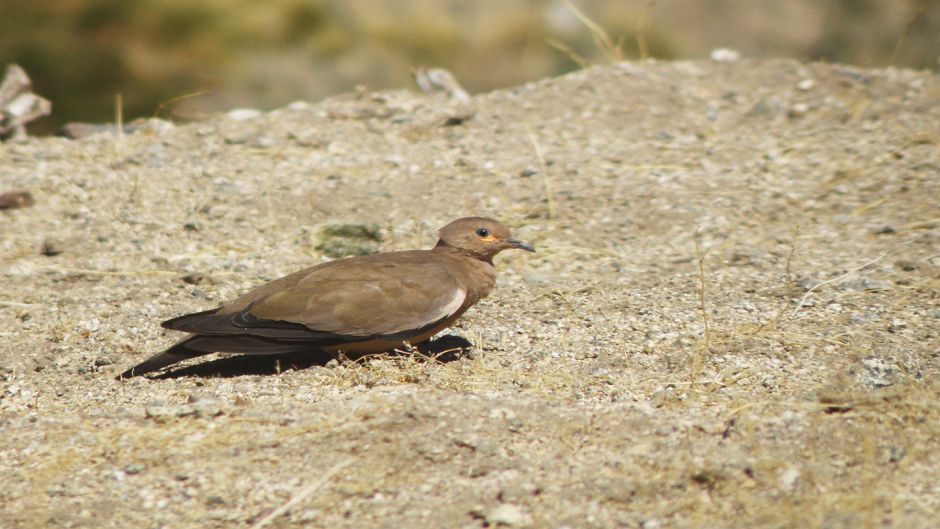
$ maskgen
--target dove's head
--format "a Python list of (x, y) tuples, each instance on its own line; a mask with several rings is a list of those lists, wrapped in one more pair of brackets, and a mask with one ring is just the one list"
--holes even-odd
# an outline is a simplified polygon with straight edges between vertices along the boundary
[(532, 252), (536, 251), (531, 245), (511, 237), (509, 229), (496, 220), (480, 217), (466, 217), (454, 221), (439, 230), (439, 236), (438, 247), (446, 247), (485, 261), (489, 261), (500, 252), (507, 249), (520, 249)]

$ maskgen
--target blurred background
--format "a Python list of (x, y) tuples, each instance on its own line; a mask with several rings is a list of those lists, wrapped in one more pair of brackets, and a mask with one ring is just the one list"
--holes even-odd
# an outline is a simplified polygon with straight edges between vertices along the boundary
[[(452, 71), (471, 94), (565, 73), (588, 64), (605, 64), (621, 59), (692, 59), (708, 57), (712, 48), (733, 48), (746, 57), (785, 57), (873, 66), (892, 66), (936, 70), (940, 64), (940, 0), (419, 0), (0, 0), (0, 64), (19, 63), (33, 79), (35, 92), (53, 102), (53, 113), (30, 127), (32, 134), (54, 131), (66, 122), (114, 122), (116, 94), (122, 94), (124, 120), (157, 115), (174, 120), (197, 119), (205, 113), (239, 107), (272, 109), (296, 100), (313, 101), (363, 85), (372, 90), (413, 87), (411, 68), (422, 65), (442, 67)], [(602, 28), (616, 48), (605, 47), (592, 23)]]

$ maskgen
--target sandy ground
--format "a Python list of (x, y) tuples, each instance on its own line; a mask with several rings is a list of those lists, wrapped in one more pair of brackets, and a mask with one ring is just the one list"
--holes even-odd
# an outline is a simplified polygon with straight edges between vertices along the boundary
[[(0, 190), (27, 189), (36, 204), (0, 212), (0, 474), (0, 527), (562, 527), (935, 528), (940, 508), (940, 207), (940, 79), (936, 74), (791, 62), (746, 62), (632, 63), (592, 69), (474, 98), (476, 117), (456, 126), (439, 125), (453, 110), (437, 98), (409, 92), (359, 93), (262, 114), (238, 113), (184, 126), (154, 122), (123, 138), (106, 133), (79, 140), (46, 138), (0, 145)], [(475, 346), (450, 362), (406, 355), (327, 363), (313, 357), (207, 358), (157, 379), (114, 380), (116, 374), (177, 339), (158, 322), (185, 312), (208, 309), (262, 282), (319, 261), (317, 229), (330, 222), (377, 223), (387, 250), (431, 246), (438, 226), (470, 213), (498, 217), (540, 251), (501, 254), (499, 286), (452, 329)]]

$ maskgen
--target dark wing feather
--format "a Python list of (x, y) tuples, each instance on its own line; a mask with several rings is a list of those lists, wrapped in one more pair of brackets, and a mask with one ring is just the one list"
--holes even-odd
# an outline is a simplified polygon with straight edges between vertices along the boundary
[(220, 313), (218, 309), (187, 315), (163, 322), (163, 326), (170, 329), (198, 335), (215, 336), (231, 336), (252, 335), (264, 338), (292, 341), (334, 341), (341, 338), (334, 333), (313, 331), (301, 324), (291, 322), (272, 320), (261, 320), (255, 317), (250, 313), (250, 309), (232, 314)]
[(186, 332), (197, 332), (195, 331), (189, 330), (195, 323), (203, 319), (207, 316), (217, 313), (220, 309), (218, 308), (213, 309), (200, 312), (188, 314), (167, 320), (161, 323), (161, 327), (168, 329)]

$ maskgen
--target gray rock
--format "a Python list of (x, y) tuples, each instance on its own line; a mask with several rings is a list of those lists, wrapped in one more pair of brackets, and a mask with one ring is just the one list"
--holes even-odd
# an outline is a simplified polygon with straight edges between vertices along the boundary
[(861, 359), (863, 370), (859, 376), (861, 382), (867, 386), (874, 389), (892, 386), (895, 384), (898, 371), (897, 366), (888, 359), (872, 356)]
[(851, 315), (850, 319), (850, 323), (855, 324), (863, 324), (877, 321), (881, 318), (877, 313), (871, 312), (859, 312)]

